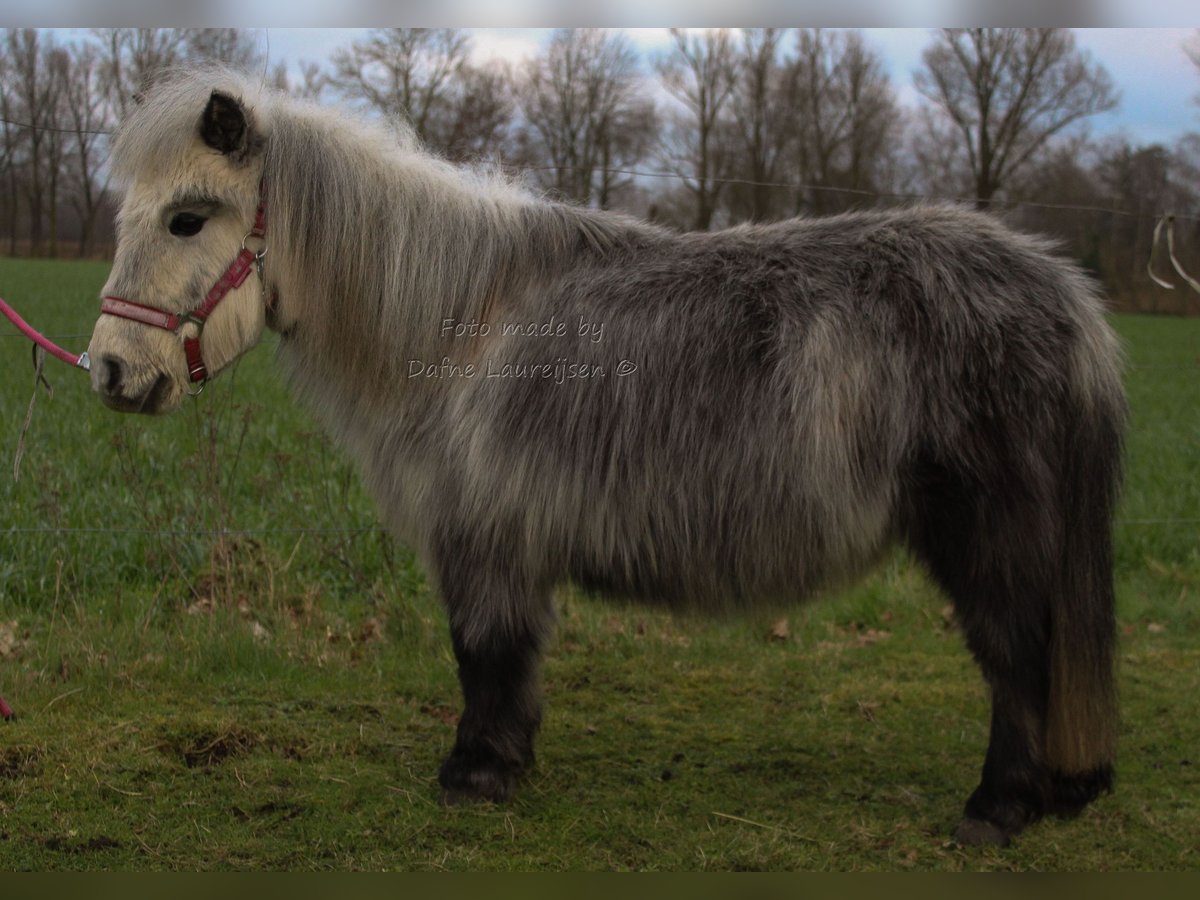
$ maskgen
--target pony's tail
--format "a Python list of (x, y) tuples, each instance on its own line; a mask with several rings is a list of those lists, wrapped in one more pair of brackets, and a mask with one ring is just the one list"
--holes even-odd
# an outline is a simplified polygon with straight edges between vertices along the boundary
[(1075, 372), (1077, 399), (1062, 426), (1063, 445), (1060, 496), (1063, 530), (1060, 591), (1054, 604), (1051, 625), (1049, 687), (1046, 720), (1044, 759), (1054, 783), (1054, 812), (1070, 815), (1112, 786), (1118, 716), (1115, 676), (1116, 631), (1113, 562), (1112, 519), (1121, 477), (1123, 435), (1126, 410), (1119, 375), (1119, 353), (1105, 324), (1096, 320), (1094, 340), (1076, 362), (1087, 370)]

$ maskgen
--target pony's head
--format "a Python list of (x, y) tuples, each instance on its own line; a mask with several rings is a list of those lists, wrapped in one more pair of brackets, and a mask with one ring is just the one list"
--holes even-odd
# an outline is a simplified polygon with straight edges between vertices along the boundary
[[(106, 405), (122, 412), (165, 413), (178, 407), (182, 399), (257, 343), (265, 324), (266, 306), (262, 270), (264, 239), (256, 233), (265, 142), (261, 123), (243, 97), (244, 86), (213, 88), (213, 83), (190, 78), (161, 83), (136, 105), (122, 125), (113, 147), (113, 170), (127, 185), (118, 216), (118, 238), (113, 267), (103, 292), (105, 299), (89, 345), (92, 385)], [(214, 306), (214, 291), (222, 293)]]

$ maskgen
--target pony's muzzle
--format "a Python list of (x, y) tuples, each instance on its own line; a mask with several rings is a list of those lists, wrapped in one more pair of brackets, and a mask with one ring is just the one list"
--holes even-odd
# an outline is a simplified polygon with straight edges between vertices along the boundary
[(147, 389), (137, 394), (129, 395), (127, 391), (129, 367), (123, 359), (111, 354), (102, 354), (93, 369), (93, 385), (105, 405), (116, 411), (153, 414), (159, 411), (170, 388), (170, 379), (166, 374), (160, 374)]

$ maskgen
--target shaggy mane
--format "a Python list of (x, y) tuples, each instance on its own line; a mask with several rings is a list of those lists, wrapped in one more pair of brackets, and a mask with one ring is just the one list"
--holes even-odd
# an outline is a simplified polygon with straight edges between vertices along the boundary
[(281, 295), (296, 304), (290, 316), (304, 320), (308, 338), (322, 335), (331, 353), (381, 333), (406, 334), (406, 347), (416, 354), (429, 351), (443, 316), (487, 319), (513, 297), (589, 256), (601, 258), (665, 237), (666, 232), (633, 219), (542, 199), (495, 170), (454, 165), (427, 152), (407, 125), (374, 120), (289, 97), (223, 67), (205, 66), (165, 73), (121, 125), (113, 148), (114, 174), (127, 183), (140, 174), (166, 172), (198, 147), (197, 117), (213, 90), (239, 98), (250, 115), (252, 135), (264, 148), (263, 175), (267, 185), (269, 273)]

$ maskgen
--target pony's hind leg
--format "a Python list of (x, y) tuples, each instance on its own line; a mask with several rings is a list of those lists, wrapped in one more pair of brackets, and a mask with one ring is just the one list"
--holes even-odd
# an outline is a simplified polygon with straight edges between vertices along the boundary
[(505, 575), (501, 564), (492, 565), (478, 554), (468, 553), (441, 559), (438, 566), (443, 596), (449, 614), (452, 639), (464, 701), (453, 748), (438, 773), (444, 804), (478, 801), (505, 802), (511, 798), (520, 777), (534, 762), (534, 739), (542, 718), (538, 674), (541, 651), (551, 616), (548, 592), (538, 592)]
[(1119, 464), (1119, 416), (1077, 413), (1064, 422), (1056, 438), (1051, 427), (1041, 428), (1042, 440), (1023, 455), (995, 451), (1009, 445), (995, 440), (992, 454), (977, 453), (974, 473), (965, 475), (946, 466), (929, 465), (916, 469), (907, 525), (909, 543), (953, 601), (968, 644), (990, 686), (993, 706), (989, 744), (979, 786), (969, 799), (956, 836), (962, 843), (1003, 843), (1046, 813), (1069, 817), (1111, 787), (1117, 713), (1114, 683), (1114, 600), (1112, 578), (1111, 517)]
[(1004, 844), (1047, 811), (1052, 786), (1043, 753), (1050, 671), (1051, 609), (1055, 580), (1052, 574), (1053, 535), (1057, 531), (1035, 504), (1012, 493), (1004, 496), (982, 492), (979, 485), (952, 476), (944, 470), (929, 468), (922, 473), (920, 495), (909, 514), (908, 543), (953, 602), (960, 626), (990, 688), (992, 708), (989, 742), (979, 785), (970, 796), (954, 838), (963, 844)]

